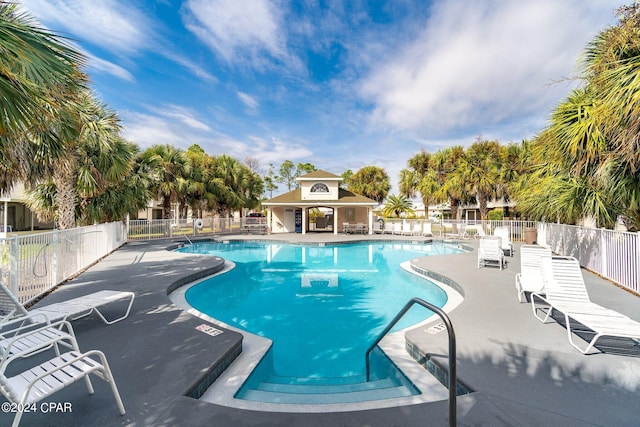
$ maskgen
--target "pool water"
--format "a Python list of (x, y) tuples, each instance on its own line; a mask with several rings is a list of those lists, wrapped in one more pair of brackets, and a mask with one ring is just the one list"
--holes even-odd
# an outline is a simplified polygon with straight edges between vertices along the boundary
[[(181, 252), (216, 255), (235, 263), (235, 269), (193, 285), (186, 293), (186, 301), (196, 309), (212, 317), (246, 331), (271, 339), (273, 343), (268, 359), (270, 376), (305, 379), (335, 384), (337, 378), (350, 378), (365, 375), (365, 351), (393, 318), (412, 297), (419, 297), (442, 308), (448, 298), (443, 290), (430, 282), (405, 271), (400, 267), (400, 263), (425, 255), (459, 253), (459, 248), (439, 244), (362, 243), (315, 246), (260, 242), (203, 242), (181, 248)], [(428, 310), (415, 305), (398, 325), (396, 329), (408, 327), (432, 315)]]

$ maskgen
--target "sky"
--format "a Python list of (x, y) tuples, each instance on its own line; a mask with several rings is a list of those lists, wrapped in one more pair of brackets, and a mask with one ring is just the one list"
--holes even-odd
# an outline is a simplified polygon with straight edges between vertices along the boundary
[[(398, 174), (421, 149), (433, 153), (452, 144), (467, 147), (479, 138), (497, 140), (504, 144), (534, 137), (546, 124), (552, 110), (578, 83), (581, 53), (599, 32), (616, 23), (614, 10), (632, 0), (430, 0), (290, 0), (22, 0), (22, 5), (45, 27), (64, 36), (87, 57), (86, 70), (98, 97), (121, 116), (125, 137), (144, 149), (156, 144), (168, 144), (184, 149), (196, 143), (211, 155), (228, 154), (242, 161), (251, 156), (259, 161), (262, 174), (286, 161), (306, 163), (338, 175), (370, 165), (383, 167), (390, 177), (392, 193), (397, 192)], [(282, 184), (275, 194), (286, 191)]]

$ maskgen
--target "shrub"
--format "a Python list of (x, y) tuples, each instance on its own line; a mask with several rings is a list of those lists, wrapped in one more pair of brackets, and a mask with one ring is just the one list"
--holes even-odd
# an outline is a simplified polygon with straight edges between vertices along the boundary
[(488, 215), (488, 220), (503, 220), (504, 216), (502, 209), (494, 209), (490, 211), (489, 211), (487, 217)]

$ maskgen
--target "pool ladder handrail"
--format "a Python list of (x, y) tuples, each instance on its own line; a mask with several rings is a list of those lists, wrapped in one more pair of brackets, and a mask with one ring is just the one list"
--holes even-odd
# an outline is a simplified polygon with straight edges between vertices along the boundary
[(449, 367), (449, 426), (456, 426), (457, 422), (456, 417), (456, 387), (457, 383), (456, 372), (456, 342), (453, 327), (449, 318), (445, 312), (438, 307), (419, 298), (415, 297), (410, 300), (394, 318), (368, 349), (365, 356), (366, 360), (366, 381), (370, 381), (370, 354), (383, 338), (408, 311), (414, 304), (420, 305), (436, 313), (442, 320), (446, 327), (448, 333), (449, 351), (448, 361)]

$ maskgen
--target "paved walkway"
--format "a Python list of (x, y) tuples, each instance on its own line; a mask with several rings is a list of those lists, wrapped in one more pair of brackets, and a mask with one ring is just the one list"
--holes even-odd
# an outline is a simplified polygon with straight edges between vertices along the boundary
[[(38, 304), (48, 304), (101, 289), (132, 290), (137, 294), (131, 314), (125, 321), (106, 327), (95, 315), (73, 322), (81, 350), (97, 348), (106, 352), (127, 410), (126, 415), (120, 416), (107, 385), (94, 379), (95, 394), (89, 397), (83, 384), (79, 383), (56, 394), (50, 401), (72, 403), (72, 412), (46, 414), (41, 411), (24, 415), (21, 426), (304, 426), (388, 426), (447, 425), (447, 401), (375, 410), (312, 414), (247, 411), (220, 406), (186, 397), (202, 379), (216, 377), (216, 367), (232, 360), (240, 348), (243, 336), (230, 330), (213, 337), (195, 329), (209, 323), (182, 311), (169, 301), (167, 293), (177, 286), (217, 271), (223, 263), (219, 259), (168, 252), (169, 241), (129, 243), (56, 290)], [(504, 271), (489, 267), (476, 269), (476, 252), (452, 256), (420, 258), (415, 264), (454, 280), (465, 293), (464, 302), (450, 314), (457, 338), (459, 379), (475, 392), (458, 398), (458, 426), (514, 426), (563, 425), (637, 426), (640, 421), (640, 348), (627, 341), (605, 343), (604, 353), (584, 356), (569, 345), (564, 327), (556, 323), (542, 324), (533, 317), (530, 305), (518, 303), (514, 286), (515, 275), (519, 270), (518, 246)], [(585, 271), (585, 278), (593, 300), (640, 320), (640, 299)], [(407, 340), (438, 363), (446, 365), (446, 333), (427, 334), (430, 325), (407, 332)], [(357, 239), (393, 239), (399, 236), (351, 236), (310, 233), (306, 235), (236, 237), (333, 242)], [(0, 414), (0, 425), (9, 425), (12, 417), (8, 414)], [(474, 248), (474, 240), (466, 240)]]

